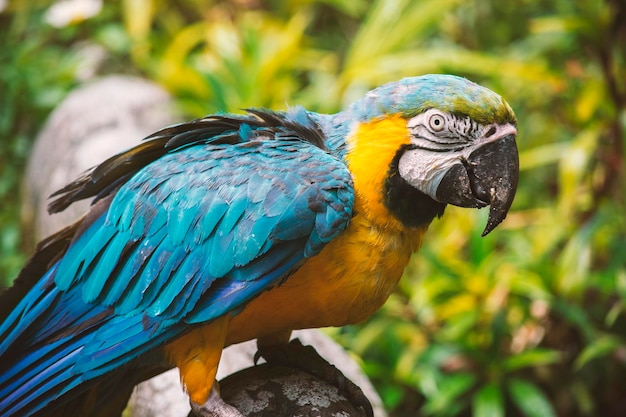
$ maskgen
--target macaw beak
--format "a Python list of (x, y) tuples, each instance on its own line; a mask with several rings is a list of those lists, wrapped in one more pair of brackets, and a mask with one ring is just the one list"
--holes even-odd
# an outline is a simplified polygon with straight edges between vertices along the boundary
[(444, 176), (437, 190), (436, 194), (439, 201), (462, 207), (471, 207), (478, 208), (490, 205), (488, 222), (481, 236), (485, 236), (504, 220), (512, 204), (516, 192), (519, 174), (519, 158), (515, 138), (516, 133), (514, 127), (510, 126), (499, 138), (490, 141), (472, 150), (467, 157), (461, 157), (459, 162), (452, 165)]

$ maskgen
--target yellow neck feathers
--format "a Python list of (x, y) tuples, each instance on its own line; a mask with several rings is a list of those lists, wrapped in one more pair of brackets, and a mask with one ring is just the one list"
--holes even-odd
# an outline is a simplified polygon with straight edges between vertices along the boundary
[(383, 118), (360, 124), (348, 138), (348, 152), (346, 158), (348, 166), (353, 176), (354, 186), (356, 191), (355, 206), (355, 211), (361, 213), (374, 223), (385, 228), (392, 228), (399, 231), (404, 229), (401, 223), (391, 215), (384, 203), (384, 183), (389, 173), (390, 166), (400, 146), (411, 143), (405, 119), (399, 115), (393, 115)]

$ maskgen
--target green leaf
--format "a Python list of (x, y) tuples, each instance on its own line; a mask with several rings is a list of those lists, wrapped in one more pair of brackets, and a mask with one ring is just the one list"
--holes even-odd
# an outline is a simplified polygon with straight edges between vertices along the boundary
[(533, 147), (520, 152), (519, 156), (520, 164), (520, 170), (531, 170), (546, 165), (552, 164), (557, 162), (561, 159), (564, 152), (566, 152), (571, 145), (568, 143), (558, 142), (560, 143), (552, 143)]
[(475, 417), (502, 417), (505, 415), (503, 395), (500, 386), (492, 383), (480, 388), (474, 396), (472, 405), (473, 411), (472, 415)]
[(560, 298), (555, 298), (551, 305), (556, 312), (561, 315), (570, 323), (578, 328), (583, 333), (585, 340), (593, 340), (595, 336), (595, 329), (588, 312), (580, 306), (572, 303), (567, 300)]
[(525, 381), (517, 379), (512, 379), (508, 385), (509, 392), (513, 401), (520, 411), (527, 417), (556, 417), (556, 414), (552, 406), (543, 393), (534, 385)]
[(380, 393), (386, 408), (392, 409), (398, 406), (401, 402), (403, 398), (404, 392), (400, 387), (393, 385), (385, 385), (380, 388)]
[(523, 368), (550, 364), (558, 362), (561, 360), (561, 353), (555, 350), (543, 349), (537, 348), (539, 349), (532, 349), (524, 351), (508, 358), (504, 361), (503, 366), (508, 372)]
[(618, 270), (616, 274), (615, 281), (617, 292), (624, 303), (625, 301), (626, 303), (626, 269), (622, 269), (624, 268)]
[(474, 375), (466, 373), (458, 373), (446, 375), (439, 381), (438, 389), (433, 396), (429, 398), (423, 409), (424, 413), (438, 415), (443, 412), (460, 403), (459, 397), (470, 389), (474, 385), (476, 378)]
[(153, 22), (155, 10), (155, 5), (153, 1), (149, 0), (124, 0), (122, 4), (124, 23), (127, 33), (135, 40), (143, 40), (148, 36)]
[(585, 365), (594, 359), (601, 357), (615, 350), (621, 343), (617, 338), (609, 335), (603, 335), (594, 340), (584, 348), (580, 355), (577, 358), (574, 364), (576, 370), (580, 370)]
[(439, 332), (438, 336), (443, 340), (456, 340), (461, 339), (475, 328), (479, 315), (479, 311), (471, 304), (474, 303), (474, 298), (467, 294), (459, 294), (440, 306), (440, 314), (449, 316), (451, 318)]

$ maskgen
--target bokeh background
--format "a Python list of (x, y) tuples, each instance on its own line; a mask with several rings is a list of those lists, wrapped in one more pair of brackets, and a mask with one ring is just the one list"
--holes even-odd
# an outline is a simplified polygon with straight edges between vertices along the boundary
[(626, 3), (622, 0), (324, 0), (237, 0), (225, 1), (105, 0), (25, 1), (0, 0), (0, 285), (9, 285), (32, 249), (23, 244), (19, 213), (21, 183), (32, 142), (51, 111), (74, 87), (101, 75), (116, 73), (137, 75), (158, 83), (174, 95), (179, 111), (189, 119), (213, 112), (263, 106), (278, 110), (297, 103), (320, 112), (335, 112), (371, 88), (402, 77), (435, 72), (465, 76), (503, 94), (517, 113), (521, 164), (520, 188), (507, 221), (486, 238), (479, 237), (488, 212), (449, 207), (443, 219), (435, 222), (393, 296), (379, 313), (363, 324), (328, 332), (360, 360), (392, 416), (626, 416), (626, 189), (624, 172), (626, 115)]

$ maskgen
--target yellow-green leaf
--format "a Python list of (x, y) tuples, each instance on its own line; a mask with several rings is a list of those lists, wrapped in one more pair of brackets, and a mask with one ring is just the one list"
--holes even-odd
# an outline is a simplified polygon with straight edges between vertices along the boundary
[(575, 368), (579, 370), (585, 365), (594, 359), (601, 357), (615, 350), (621, 343), (617, 338), (609, 335), (603, 335), (594, 340), (586, 346), (577, 358), (575, 362)]

